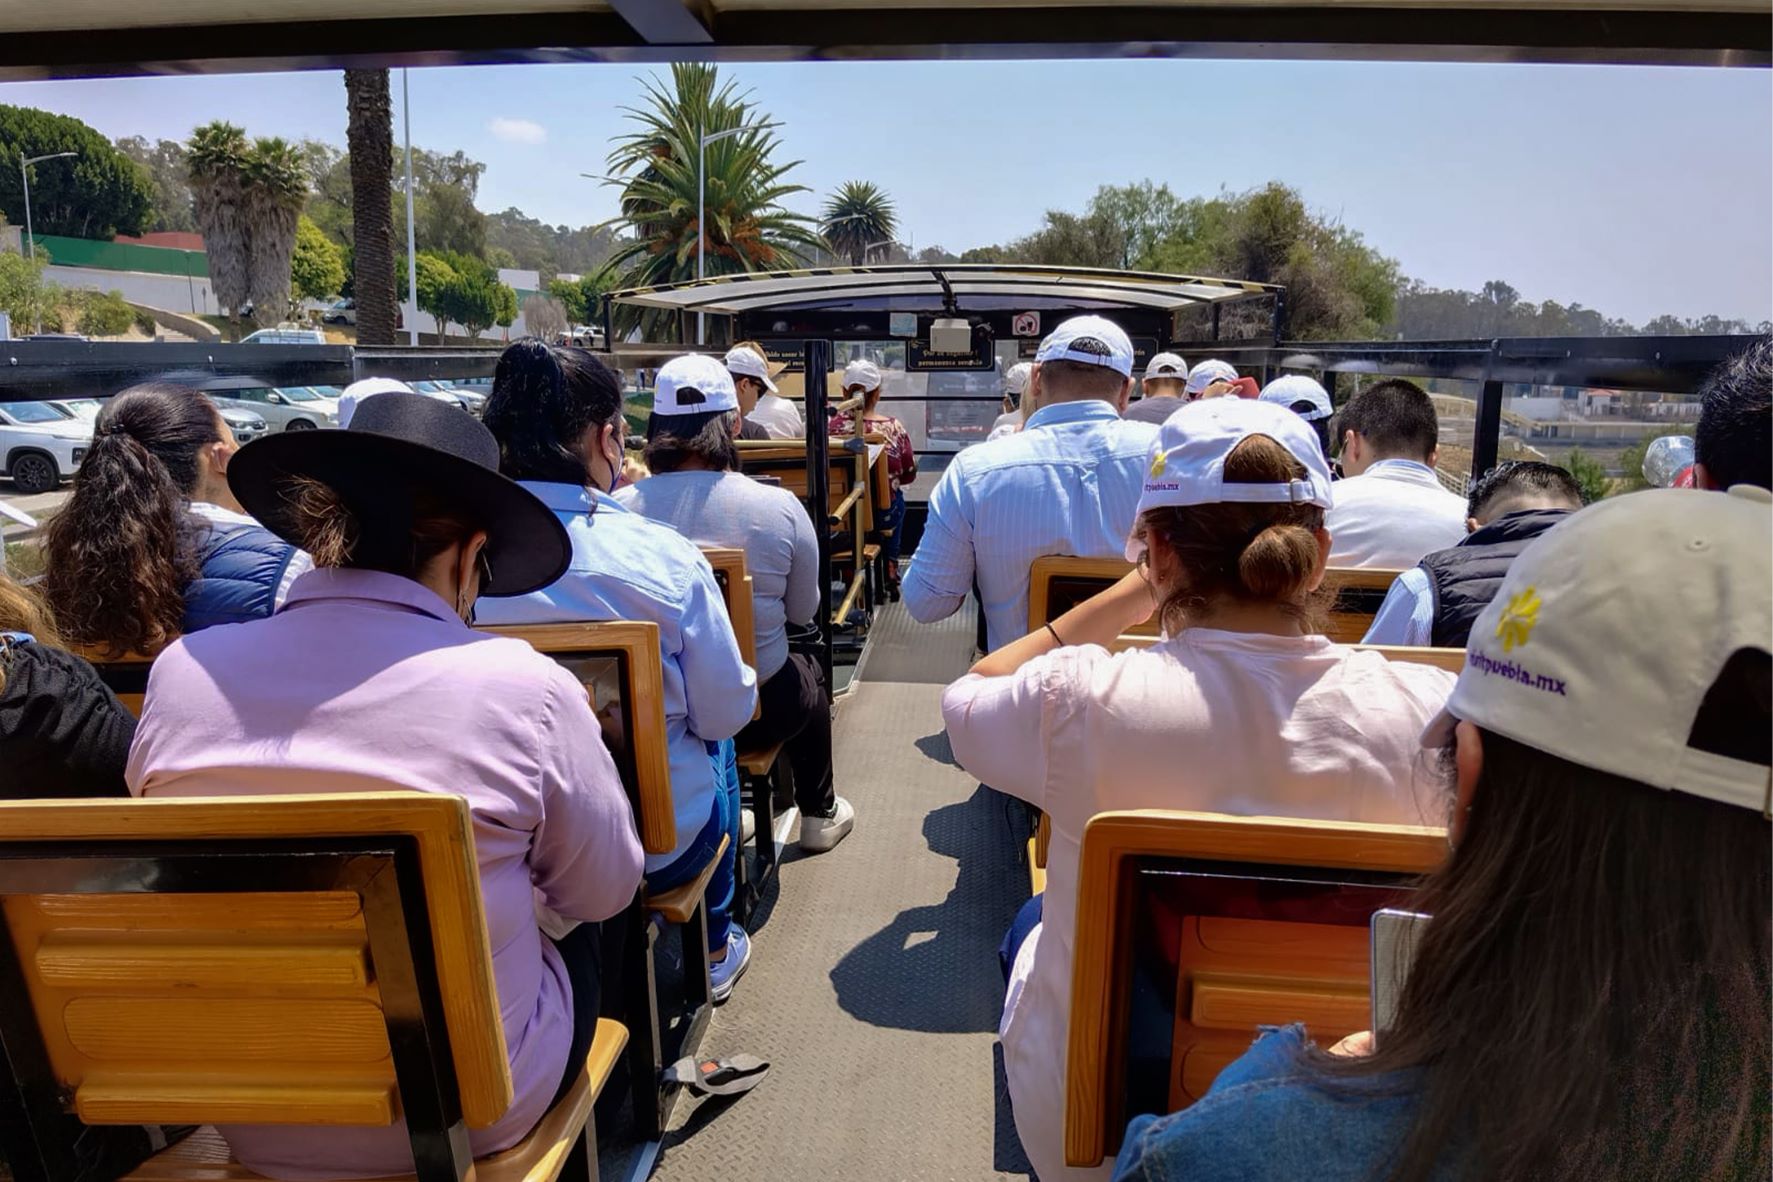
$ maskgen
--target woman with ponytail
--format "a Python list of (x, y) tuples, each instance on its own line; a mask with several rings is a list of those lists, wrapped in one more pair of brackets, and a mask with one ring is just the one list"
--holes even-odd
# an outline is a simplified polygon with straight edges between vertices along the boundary
[[(1332, 644), (1313, 627), (1331, 539), (1323, 525), (1331, 487), (1326, 461), (1310, 426), (1289, 410), (1269, 403), (1226, 398), (1191, 402), (1164, 423), (1150, 458), (1127, 555), (1138, 567), (1120, 582), (1041, 629), (990, 653), (944, 693), (943, 712), (955, 758), (982, 781), (1046, 811), (1053, 827), (1048, 862), (1051, 904), (1037, 897), (1018, 918), (1002, 950), (1008, 989), (1000, 1033), (1016, 1123), (1024, 1147), (1043, 1182), (1108, 1178), (1111, 1166), (1075, 1170), (1063, 1163), (1064, 1081), (1078, 861), (1084, 826), (1101, 811), (1150, 808), (1388, 823), (1425, 823), (1413, 791), (1419, 736), (1452, 690), (1451, 674)], [(1149, 648), (1113, 653), (1116, 638), (1156, 614), (1165, 636)]]
[(156, 652), (182, 633), (267, 616), (281, 604), (296, 576), (311, 566), (306, 556), (247, 516), (227, 484), (227, 469), (239, 447), (213, 403), (200, 392), (171, 383), (149, 383), (128, 388), (107, 402), (96, 419), (93, 443), (76, 477), (68, 503), (52, 518), (46, 534), (47, 596), (69, 643), (114, 654)]
[[(741, 829), (738, 778), (731, 739), (751, 720), (756, 699), (757, 675), (744, 664), (712, 569), (697, 547), (676, 530), (637, 514), (613, 496), (622, 480), (626, 426), (618, 376), (588, 352), (527, 339), (509, 346), (499, 361), (483, 421), (500, 445), (500, 470), (550, 507), (571, 538), (572, 558), (566, 573), (545, 588), (487, 605), (480, 622), (502, 624), (613, 620), (651, 621), (658, 626), (677, 847), (669, 854), (647, 856), (648, 890), (661, 892), (695, 879), (728, 838), (705, 893), (713, 997), (725, 1001), (750, 960), (749, 936), (730, 918)], [(678, 383), (672, 376), (680, 359), (660, 371), (654, 413), (669, 409), (678, 393), (711, 410), (719, 393), (736, 407), (731, 377), (717, 362), (702, 356), (697, 384)]]

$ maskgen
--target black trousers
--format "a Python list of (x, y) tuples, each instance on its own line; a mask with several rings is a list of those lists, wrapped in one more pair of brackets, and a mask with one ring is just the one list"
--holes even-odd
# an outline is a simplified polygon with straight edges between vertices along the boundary
[(830, 816), (836, 804), (833, 780), (830, 695), (817, 660), (799, 653), (790, 653), (787, 662), (759, 687), (760, 715), (741, 731), (736, 740), (740, 751), (786, 742), (786, 752), (794, 778), (796, 802), (803, 816)]
[(581, 923), (563, 938), (552, 941), (562, 958), (572, 991), (573, 1030), (565, 1072), (554, 1098), (550, 1103), (550, 1109), (563, 1097), (584, 1069), (600, 1015), (602, 966), (600, 923)]

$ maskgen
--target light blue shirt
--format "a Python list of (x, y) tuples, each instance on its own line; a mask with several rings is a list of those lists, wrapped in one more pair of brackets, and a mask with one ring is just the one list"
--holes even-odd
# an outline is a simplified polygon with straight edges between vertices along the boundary
[(1146, 464), (1158, 433), (1157, 425), (1122, 420), (1112, 405), (1098, 399), (1047, 405), (1030, 416), (1022, 432), (964, 449), (950, 464), (930, 497), (928, 522), (900, 589), (912, 618), (928, 623), (948, 617), (961, 607), (977, 580), (987, 623), (988, 645), (994, 649), (1027, 633), (1029, 567), (1040, 556), (1122, 557), (1134, 520)]
[(1393, 582), (1362, 642), (1366, 644), (1425, 646), (1431, 643), (1435, 611), (1435, 604), (1428, 574), (1421, 566), (1415, 566), (1404, 571)]
[[(714, 772), (707, 743), (732, 737), (752, 719), (757, 677), (743, 662), (715, 575), (698, 548), (671, 528), (634, 513), (605, 493), (577, 485), (522, 481), (566, 526), (573, 546), (568, 571), (550, 587), (516, 598), (483, 598), (476, 604), (476, 625), (507, 625), (615, 619), (652, 622), (659, 626), (663, 666), (664, 703), (679, 851), (708, 824), (715, 802)], [(649, 872), (671, 864), (675, 853), (647, 856)]]

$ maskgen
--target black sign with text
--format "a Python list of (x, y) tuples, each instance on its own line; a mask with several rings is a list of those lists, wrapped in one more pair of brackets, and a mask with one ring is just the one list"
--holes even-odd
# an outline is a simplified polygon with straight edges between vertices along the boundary
[(990, 338), (984, 334), (974, 333), (972, 350), (963, 354), (930, 352), (927, 340), (911, 339), (905, 342), (906, 357), (905, 366), (907, 372), (991, 371), (996, 369), (995, 353)]

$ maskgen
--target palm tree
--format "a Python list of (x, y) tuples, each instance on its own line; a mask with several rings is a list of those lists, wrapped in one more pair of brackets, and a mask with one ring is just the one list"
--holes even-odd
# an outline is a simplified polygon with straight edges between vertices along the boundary
[(243, 191), (245, 167), (251, 151), (242, 128), (217, 120), (195, 130), (187, 148), (187, 168), (198, 228), (204, 239), (211, 285), (219, 304), (232, 319), (238, 317), (250, 294), (250, 265), (247, 216)]
[(392, 201), (393, 150), (389, 74), (386, 69), (354, 69), (345, 71), (348, 114), (347, 142), (351, 176), (354, 250), (353, 289), (357, 313), (357, 339), (360, 344), (384, 345), (396, 343), (397, 316)]
[(307, 171), (301, 151), (280, 138), (262, 138), (256, 141), (244, 168), (244, 192), (249, 228), (249, 292), (259, 324), (274, 324), (285, 316), (291, 304), (291, 263), (298, 223), (309, 192)]
[[(619, 139), (608, 157), (609, 183), (623, 185), (620, 222), (635, 238), (609, 260), (617, 288), (647, 286), (695, 278), (698, 242), (705, 237), (706, 273), (714, 275), (782, 269), (802, 260), (804, 252), (822, 245), (808, 218), (781, 208), (782, 199), (808, 189), (783, 179), (800, 162), (776, 163), (770, 157), (780, 145), (770, 123), (730, 82), (719, 86), (716, 66), (681, 62), (672, 66), (673, 86), (668, 92), (656, 79), (646, 80), (647, 107), (625, 109), (639, 129)], [(707, 146), (705, 189), (706, 228), (698, 226), (698, 146), (702, 136), (741, 128), (741, 132)], [(632, 327), (638, 310), (623, 310), (618, 326)], [(639, 318), (649, 333), (658, 326), (658, 313)]]
[(859, 266), (866, 262), (867, 251), (872, 246), (892, 240), (897, 228), (895, 207), (885, 191), (872, 182), (852, 180), (844, 183), (827, 201), (822, 212), (822, 225), (824, 237), (835, 253), (847, 255), (852, 265)]

